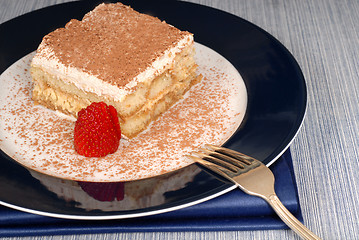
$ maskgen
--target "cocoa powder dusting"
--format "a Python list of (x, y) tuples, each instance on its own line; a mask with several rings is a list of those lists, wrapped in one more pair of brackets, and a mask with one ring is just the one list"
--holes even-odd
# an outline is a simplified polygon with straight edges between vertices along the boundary
[(204, 65), (211, 61), (212, 56), (206, 57), (206, 51), (200, 49), (196, 51), (204, 58), (199, 64), (199, 72), (205, 77), (200, 83), (192, 87), (184, 98), (166, 112), (146, 130), (135, 138), (128, 141), (121, 139), (120, 147), (117, 152), (102, 158), (87, 158), (79, 155), (75, 152), (73, 144), (73, 136), (74, 120), (38, 105), (34, 105), (31, 96), (32, 83), (29, 71), (21, 70), (22, 74), (14, 80), (19, 68), (28, 70), (33, 54), (28, 55), (18, 62), (9, 71), (0, 76), (0, 80), (4, 90), (0, 94), (0, 116), (1, 120), (0, 139), (1, 148), (17, 161), (28, 167), (44, 173), (63, 178), (84, 181), (126, 181), (150, 177), (173, 171), (192, 164), (190, 160), (182, 156), (208, 143), (215, 144), (222, 144), (236, 129), (243, 116), (242, 109), (236, 107), (232, 102), (240, 102), (238, 86), (233, 87), (232, 83), (238, 80), (222, 72), (220, 68), (215, 68)]
[[(75, 67), (85, 72), (96, 76), (102, 80), (120, 87), (125, 85), (136, 76), (150, 66), (154, 59), (163, 54), (165, 50), (175, 45), (186, 35), (192, 35), (188, 32), (182, 31), (154, 17), (136, 12), (131, 8), (120, 3), (114, 4), (101, 4), (92, 11), (86, 14), (81, 21), (73, 19), (63, 28), (58, 29), (44, 37), (42, 45), (38, 50), (38, 54), (49, 58), (56, 56), (60, 62), (67, 66)], [(49, 47), (53, 52), (50, 57), (44, 47)]]

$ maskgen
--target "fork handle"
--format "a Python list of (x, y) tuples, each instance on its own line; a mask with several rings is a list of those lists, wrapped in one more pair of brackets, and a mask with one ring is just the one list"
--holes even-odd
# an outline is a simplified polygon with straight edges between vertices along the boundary
[(265, 199), (275, 211), (282, 220), (294, 231), (300, 236), (304, 239), (311, 240), (319, 240), (321, 239), (317, 236), (301, 223), (297, 218), (292, 215), (289, 211), (282, 203), (279, 199), (276, 194), (273, 194), (268, 197), (265, 198)]

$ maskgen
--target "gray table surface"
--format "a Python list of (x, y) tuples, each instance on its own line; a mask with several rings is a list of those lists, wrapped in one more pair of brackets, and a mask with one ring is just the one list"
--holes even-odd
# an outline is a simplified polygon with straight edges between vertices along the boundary
[[(296, 58), (304, 74), (308, 89), (308, 110), (303, 126), (291, 146), (300, 201), (306, 225), (324, 239), (359, 239), (359, 75), (359, 0), (305, 0), (301, 1), (255, 0), (251, 1), (245, 0), (191, 0), (197, 3), (217, 8), (241, 17), (261, 27), (282, 42)], [(46, 239), (182, 239), (299, 239), (291, 230), (274, 230), (272, 231), (212, 232), (136, 233), (127, 233), (41, 237), (29, 237), (24, 239), (38, 240)], [(63, 0), (0, 0), (0, 23), (36, 9), (69, 1)]]

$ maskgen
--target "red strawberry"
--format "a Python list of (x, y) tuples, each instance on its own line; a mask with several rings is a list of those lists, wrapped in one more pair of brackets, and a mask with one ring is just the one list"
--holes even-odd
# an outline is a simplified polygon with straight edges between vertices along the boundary
[(121, 132), (116, 109), (112, 105), (109, 106), (102, 102), (97, 103), (93, 103), (89, 106), (79, 111), (77, 120), (75, 124), (74, 135), (74, 140), (75, 150), (80, 154), (87, 157), (102, 157), (115, 152), (118, 148), (121, 137)]

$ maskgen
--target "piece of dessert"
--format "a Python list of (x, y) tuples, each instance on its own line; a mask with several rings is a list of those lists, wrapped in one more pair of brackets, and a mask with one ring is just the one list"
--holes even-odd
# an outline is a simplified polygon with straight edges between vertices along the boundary
[(72, 19), (64, 28), (60, 28), (46, 35), (39, 46), (31, 64), (31, 72), (34, 85), (32, 97), (34, 101), (47, 107), (76, 117), (79, 111), (94, 102), (104, 102), (115, 107), (119, 116), (122, 134), (131, 139), (142, 131), (155, 119), (183, 96), (190, 87), (202, 78), (196, 74), (197, 66), (194, 59), (194, 44), (193, 35), (186, 31), (182, 31), (154, 17), (136, 12), (131, 8), (120, 3), (115, 4), (101, 4), (92, 11), (86, 14), (81, 21)]

